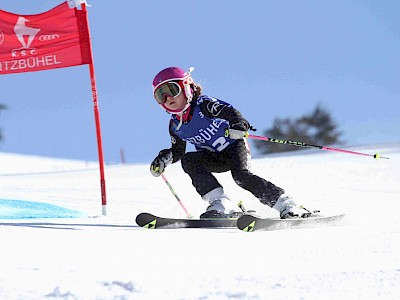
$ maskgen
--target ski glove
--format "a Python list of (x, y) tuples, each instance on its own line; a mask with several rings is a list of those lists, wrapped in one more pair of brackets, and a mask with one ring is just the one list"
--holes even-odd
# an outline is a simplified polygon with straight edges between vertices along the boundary
[(249, 133), (247, 131), (243, 131), (230, 128), (228, 129), (226, 129), (225, 134), (226, 137), (230, 137), (232, 139), (241, 139), (245, 137), (248, 137)]
[(172, 153), (170, 149), (165, 149), (160, 151), (159, 155), (154, 159), (150, 166), (150, 171), (153, 176), (158, 177), (163, 173), (166, 167), (172, 163), (173, 158)]
[(242, 123), (232, 124), (231, 128), (227, 128), (225, 131), (225, 135), (226, 137), (230, 137), (232, 139), (241, 139), (245, 137), (248, 137), (249, 133), (247, 132), (248, 128)]

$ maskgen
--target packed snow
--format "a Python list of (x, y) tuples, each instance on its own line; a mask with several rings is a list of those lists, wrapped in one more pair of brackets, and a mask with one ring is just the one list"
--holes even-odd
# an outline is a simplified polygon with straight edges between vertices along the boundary
[[(74, 161), (0, 153), (0, 299), (342, 299), (400, 299), (400, 145), (375, 145), (350, 149), (373, 154), (378, 152), (391, 158), (375, 160), (367, 157), (323, 151), (303, 151), (290, 156), (270, 156), (252, 159), (252, 171), (284, 188), (299, 202), (309, 209), (320, 209), (324, 214), (346, 213), (346, 219), (338, 226), (248, 233), (234, 228), (222, 229), (143, 229), (134, 224), (136, 215), (145, 211), (164, 216), (185, 217), (185, 213), (162, 179), (151, 176), (148, 164), (106, 165), (107, 216), (101, 215), (100, 177), (97, 162)], [(165, 175), (189, 212), (197, 217), (207, 206), (196, 193), (188, 177), (177, 163), (167, 168)], [(259, 214), (266, 216), (276, 216), (276, 212), (261, 204), (251, 194), (235, 185), (229, 173), (216, 175), (233, 201), (242, 200), (248, 209), (256, 209)]]

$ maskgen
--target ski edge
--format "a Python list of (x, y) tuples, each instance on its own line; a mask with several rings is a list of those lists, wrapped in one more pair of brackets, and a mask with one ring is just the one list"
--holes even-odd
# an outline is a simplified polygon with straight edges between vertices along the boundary
[(315, 215), (311, 217), (307, 218), (282, 219), (276, 218), (262, 218), (251, 215), (246, 215), (242, 216), (238, 219), (237, 224), (238, 229), (246, 232), (263, 231), (283, 230), (288, 229), (296, 229), (318, 227), (332, 226), (336, 225), (344, 219), (345, 215), (343, 212), (343, 214), (331, 215), (326, 216), (320, 215)]

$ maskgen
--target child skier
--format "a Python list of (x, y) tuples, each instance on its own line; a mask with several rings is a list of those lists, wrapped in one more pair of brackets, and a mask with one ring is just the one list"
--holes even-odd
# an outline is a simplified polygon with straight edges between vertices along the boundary
[[(311, 213), (298, 205), (290, 196), (286, 195), (284, 190), (270, 182), (251, 173), (248, 168), (247, 151), (244, 139), (248, 130), (252, 128), (246, 119), (230, 104), (215, 98), (203, 95), (201, 87), (193, 81), (191, 76), (192, 68), (187, 72), (178, 67), (170, 67), (158, 72), (153, 81), (153, 96), (161, 107), (170, 114), (169, 131), (171, 138), (171, 148), (161, 150), (150, 166), (151, 173), (156, 177), (161, 175), (167, 166), (180, 160), (184, 171), (189, 175), (196, 190), (209, 205), (200, 218), (220, 218), (237, 216), (238, 209), (224, 192), (223, 188), (212, 173), (217, 173), (230, 171), (236, 184), (252, 193), (260, 202), (277, 210), (281, 218), (308, 217)], [(197, 151), (186, 153), (186, 142), (193, 143)]]

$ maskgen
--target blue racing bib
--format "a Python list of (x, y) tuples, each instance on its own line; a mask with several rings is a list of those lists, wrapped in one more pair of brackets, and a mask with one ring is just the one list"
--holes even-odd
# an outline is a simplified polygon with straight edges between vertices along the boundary
[[(229, 127), (229, 123), (227, 120), (219, 118), (211, 118), (207, 117), (202, 113), (199, 104), (204, 100), (200, 97), (197, 101), (191, 120), (188, 123), (182, 124), (178, 130), (179, 120), (172, 115), (172, 130), (179, 138), (194, 145), (197, 150), (208, 150), (214, 152), (220, 152), (235, 141), (235, 140), (225, 136), (225, 130)], [(226, 105), (228, 104), (216, 99), (210, 99), (218, 103)]]

